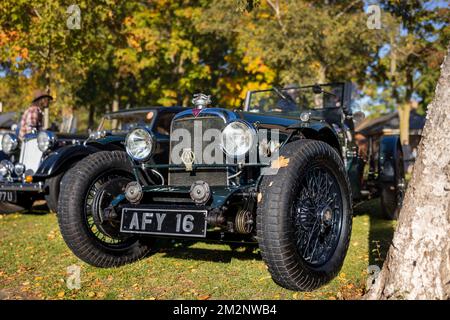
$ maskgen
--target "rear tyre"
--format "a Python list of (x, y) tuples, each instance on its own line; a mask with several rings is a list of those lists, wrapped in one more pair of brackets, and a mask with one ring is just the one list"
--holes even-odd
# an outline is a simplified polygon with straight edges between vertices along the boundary
[(394, 159), (395, 163), (394, 170), (394, 182), (385, 182), (381, 184), (380, 198), (382, 213), (384, 217), (389, 220), (397, 220), (399, 216), (400, 210), (402, 206), (403, 200), (405, 193), (406, 186), (404, 170), (403, 153), (400, 146), (397, 147), (396, 155)]
[(48, 193), (45, 195), (45, 199), (48, 207), (50, 211), (55, 213), (57, 212), (58, 204), (58, 199), (60, 190), (60, 186), (63, 176), (66, 172), (61, 172), (61, 173), (57, 175), (46, 180), (46, 188)]
[(343, 162), (337, 152), (330, 146), (324, 142), (309, 140), (301, 140), (286, 145), (279, 154), (290, 160), (287, 166), (280, 168), (277, 175), (264, 175), (260, 190), (262, 197), (258, 203), (257, 216), (257, 236), (262, 256), (275, 282), (285, 288), (297, 291), (308, 291), (318, 288), (332, 279), (341, 269), (349, 245), (352, 223), (352, 210), (350, 186)]
[(122, 192), (127, 183), (133, 179), (131, 168), (126, 153), (117, 151), (110, 152), (106, 151), (92, 154), (79, 162), (63, 176), (61, 187), (61, 191), (58, 208), (58, 221), (63, 238), (66, 243), (76, 256), (90, 265), (101, 267), (115, 267), (136, 261), (146, 256), (150, 251), (150, 242), (145, 242), (134, 236), (124, 235), (119, 232), (120, 221), (106, 221), (102, 219), (102, 212), (116, 196)]

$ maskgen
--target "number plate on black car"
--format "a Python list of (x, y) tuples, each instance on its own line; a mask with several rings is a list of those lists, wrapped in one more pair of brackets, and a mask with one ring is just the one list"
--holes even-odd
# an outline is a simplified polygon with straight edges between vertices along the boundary
[(183, 209), (177, 210), (145, 208), (147, 209), (137, 208), (123, 208), (121, 222), (121, 232), (130, 233), (179, 236), (186, 237), (206, 237), (206, 210), (191, 210)]
[(17, 198), (16, 196), (16, 192), (12, 191), (0, 191), (0, 201), (3, 202), (11, 202), (15, 203)]

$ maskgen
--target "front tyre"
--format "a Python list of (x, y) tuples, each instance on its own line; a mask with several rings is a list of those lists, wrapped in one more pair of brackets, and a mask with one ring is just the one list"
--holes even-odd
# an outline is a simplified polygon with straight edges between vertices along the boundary
[(330, 146), (324, 142), (309, 140), (301, 140), (287, 144), (279, 154), (289, 160), (286, 167), (281, 167), (276, 175), (267, 175), (263, 178), (260, 190), (261, 196), (257, 211), (257, 236), (262, 256), (275, 282), (285, 288), (297, 291), (310, 291), (319, 287), (333, 279), (341, 268), (349, 245), (352, 223), (352, 215), (351, 192), (348, 179), (343, 162), (337, 152)]
[(120, 221), (105, 221), (102, 217), (102, 212), (117, 195), (121, 193), (128, 182), (132, 180), (133, 176), (126, 153), (117, 151), (111, 152), (106, 151), (92, 154), (79, 162), (64, 175), (61, 184), (61, 190), (57, 213), (58, 221), (63, 239), (76, 256), (88, 264), (99, 267), (115, 267), (141, 259), (149, 253), (150, 246), (134, 236), (123, 235), (119, 231)]

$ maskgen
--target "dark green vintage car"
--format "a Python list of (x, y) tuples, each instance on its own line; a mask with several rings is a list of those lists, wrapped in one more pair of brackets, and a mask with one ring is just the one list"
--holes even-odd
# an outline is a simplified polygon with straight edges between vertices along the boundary
[(173, 118), (170, 130), (170, 141), (162, 140), (152, 132), (143, 127), (131, 129), (126, 139), (126, 152), (99, 152), (87, 157), (67, 173), (62, 183), (63, 192), (59, 204), (59, 223), (64, 240), (79, 258), (92, 265), (100, 267), (114, 267), (140, 259), (148, 253), (158, 238), (187, 238), (229, 242), (235, 245), (257, 244), (275, 282), (286, 288), (294, 290), (312, 290), (331, 280), (341, 268), (349, 245), (352, 223), (352, 203), (373, 194), (373, 190), (362, 190), (365, 185), (387, 184), (396, 188), (396, 141), (390, 140), (384, 147), (382, 165), (372, 184), (361, 181), (364, 169), (354, 138), (354, 126), (351, 105), (351, 85), (341, 83), (248, 92), (243, 110), (232, 111), (221, 108), (209, 108), (210, 97), (199, 93), (193, 98), (194, 109), (182, 111)]

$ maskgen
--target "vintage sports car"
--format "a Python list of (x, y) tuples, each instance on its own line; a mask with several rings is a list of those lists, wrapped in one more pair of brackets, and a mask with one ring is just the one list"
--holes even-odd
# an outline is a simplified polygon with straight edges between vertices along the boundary
[[(69, 171), (63, 179), (58, 215), (59, 224), (63, 238), (71, 250), (83, 261), (98, 267), (114, 267), (142, 258), (148, 253), (158, 238), (184, 238), (230, 242), (242, 244), (257, 244), (275, 282), (283, 287), (294, 290), (312, 290), (331, 280), (339, 271), (346, 255), (352, 229), (352, 201), (368, 196), (361, 188), (362, 167), (354, 139), (350, 84), (336, 83), (291, 88), (254, 91), (248, 93), (243, 111), (209, 107), (210, 97), (199, 93), (193, 98), (194, 109), (180, 112), (172, 120), (169, 142), (143, 127), (133, 128), (126, 137), (126, 152), (99, 152), (85, 158)], [(377, 175), (383, 183), (394, 183), (394, 147), (385, 150), (383, 166)]]
[(3, 149), (10, 158), (0, 162), (0, 202), (7, 202), (16, 203), (27, 210), (35, 200), (45, 198), (49, 209), (56, 212), (60, 190), (60, 182), (66, 171), (86, 156), (99, 151), (125, 150), (123, 143), (127, 132), (137, 126), (145, 127), (149, 130), (168, 135), (171, 121), (174, 115), (183, 109), (179, 107), (168, 108), (162, 107), (148, 107), (125, 110), (106, 114), (102, 119), (97, 130), (87, 135), (65, 134), (46, 131), (27, 135), (23, 141), (19, 141), (16, 135), (11, 133), (5, 134), (2, 141)]

